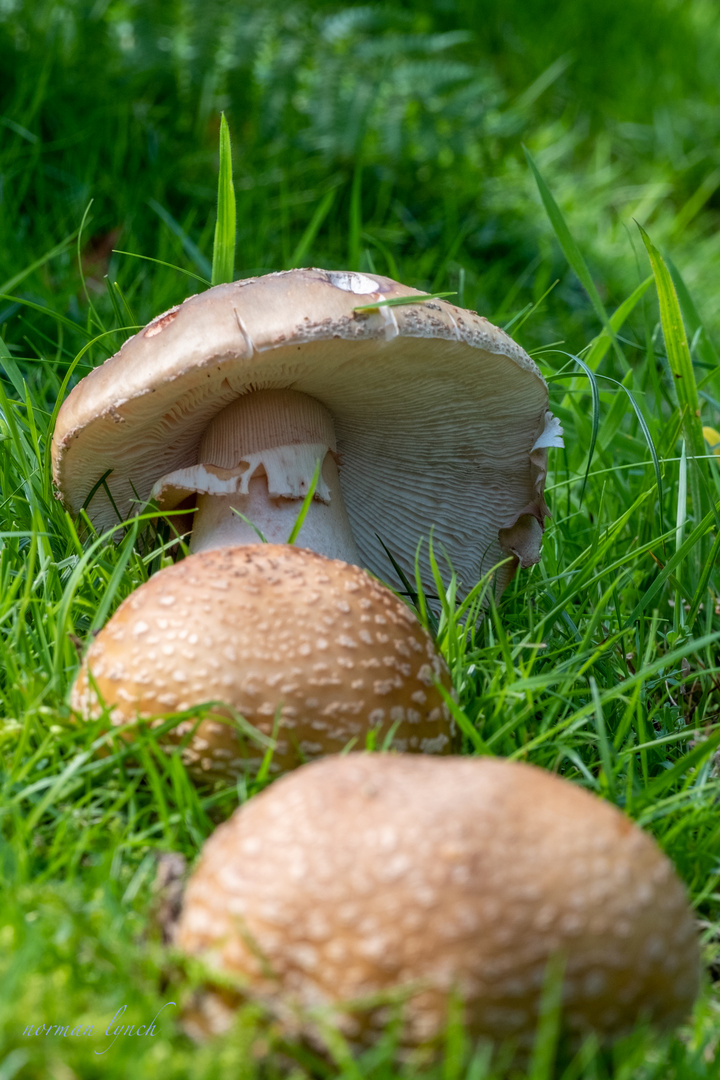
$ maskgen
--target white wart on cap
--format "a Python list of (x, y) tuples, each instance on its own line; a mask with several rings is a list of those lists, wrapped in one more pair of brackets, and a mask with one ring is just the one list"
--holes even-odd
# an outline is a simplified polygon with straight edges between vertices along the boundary
[[(536, 365), (511, 338), (479, 316), (383, 277), (308, 268), (216, 286), (158, 317), (75, 387), (60, 410), (53, 440), (53, 475), (67, 508), (77, 513), (97, 486), (87, 511), (98, 529), (113, 528), (119, 514), (130, 517), (151, 494), (167, 510), (195, 498), (193, 550), (256, 541), (257, 535), (232, 509), (250, 518), (271, 542), (285, 542), (319, 459), (322, 463), (320, 482), (298, 542), (321, 553), (366, 566), (383, 578), (391, 571), (381, 540), (407, 574), (412, 575), (417, 542), (431, 530), (449, 555), (466, 590), (503, 557), (512, 559), (497, 575), (500, 592), (517, 566), (537, 562), (546, 508), (543, 496), (548, 446), (561, 445), (559, 424), (549, 415), (547, 387)], [(360, 311), (356, 309), (398, 297), (415, 297), (419, 302)], [(107, 474), (107, 492), (98, 483)]]
[(244, 992), (263, 1000), (282, 1017), (308, 1022), (308, 1009), (320, 1008), (325, 1021), (339, 1024), (349, 1037), (366, 1043), (388, 1021), (387, 1007), (349, 1013), (342, 1004), (405, 988), (405, 1041), (418, 1044), (443, 1031), (451, 994), (461, 999), (469, 1033), (526, 1047), (536, 1031), (541, 992), (551, 957), (564, 958), (564, 1021), (571, 1032), (614, 1039), (644, 1019), (666, 1029), (685, 1019), (698, 990), (699, 958), (693, 919), (682, 884), (655, 843), (612, 805), (536, 767), (493, 759), (431, 758), (352, 754), (306, 766), (246, 803), (208, 839), (186, 892), (176, 940), (183, 951), (202, 957), (209, 967), (237, 975)]
[[(104, 703), (114, 724), (126, 724), (214, 702), (224, 703), (264, 735), (277, 737), (270, 770), (277, 774), (316, 757), (342, 750), (354, 739), (364, 748), (367, 735), (374, 730), (380, 743), (393, 730), (392, 746), (401, 751), (450, 754), (456, 731), (437, 683), (452, 689), (447, 667), (413, 614), (393, 593), (356, 567), (287, 545), (250, 545), (201, 552), (157, 573), (123, 602), (89, 649), (71, 695), (71, 707), (87, 719), (102, 716)], [(192, 775), (228, 780), (260, 765), (265, 748), (240, 736), (237, 727), (218, 718), (233, 714), (219, 705), (201, 721), (184, 755)], [(193, 728), (186, 719), (165, 738), (173, 745)]]

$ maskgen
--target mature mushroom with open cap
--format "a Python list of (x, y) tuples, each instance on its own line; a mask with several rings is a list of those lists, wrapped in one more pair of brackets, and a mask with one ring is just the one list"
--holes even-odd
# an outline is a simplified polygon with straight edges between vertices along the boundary
[[(564, 1024), (578, 1037), (594, 1030), (602, 1039), (618, 1037), (644, 1019), (666, 1029), (685, 1020), (698, 990), (699, 952), (692, 914), (682, 885), (658, 845), (612, 805), (536, 767), (494, 759), (444, 758), (350, 754), (305, 766), (246, 803), (210, 837), (188, 886), (176, 938), (180, 948), (203, 959), (208, 967), (237, 977), (238, 992), (258, 998), (289, 1023), (312, 1025), (311, 1009), (355, 1040), (366, 1043), (390, 1016), (376, 995), (404, 996), (404, 1041), (417, 1044), (442, 1032), (452, 994), (462, 1002), (466, 1027), (473, 1036), (528, 1045), (536, 1029), (542, 990), (553, 957), (563, 974)], [(362, 999), (376, 999), (363, 1010), (346, 1008)]]
[(525, 567), (538, 560), (546, 507), (543, 495), (548, 447), (561, 445), (559, 424), (549, 413), (547, 387), (535, 363), (509, 336), (475, 314), (378, 275), (308, 269), (271, 274), (211, 288), (156, 318), (74, 388), (59, 412), (53, 442), (53, 477), (64, 503), (76, 514), (89, 500), (88, 513), (98, 529), (110, 529), (152, 496), (166, 510), (196, 498), (191, 549), (257, 542), (256, 526), (271, 542), (285, 542), (319, 461), (321, 473), (299, 543), (320, 553), (365, 566), (384, 578), (392, 570), (383, 543), (406, 573), (412, 574), (417, 542), (433, 528), (466, 590), (503, 558), (511, 557), (498, 574), (496, 588), (501, 592), (519, 562)]
[[(121, 724), (193, 708), (207, 702), (219, 702), (198, 725), (184, 754), (191, 774), (229, 780), (262, 762), (264, 747), (242, 738), (236, 725), (221, 720), (234, 712), (266, 736), (277, 738), (270, 771), (281, 772), (320, 755), (340, 751), (354, 740), (362, 747), (373, 730), (380, 746), (387, 736), (398, 751), (451, 753), (455, 729), (439, 685), (451, 692), (450, 676), (432, 641), (407, 606), (362, 569), (289, 545), (260, 544), (203, 551), (159, 572), (127, 598), (91, 645), (72, 691), (71, 706), (86, 718), (98, 718), (106, 707), (112, 723)], [(169, 746), (193, 730), (193, 721), (184, 719), (166, 738)]]

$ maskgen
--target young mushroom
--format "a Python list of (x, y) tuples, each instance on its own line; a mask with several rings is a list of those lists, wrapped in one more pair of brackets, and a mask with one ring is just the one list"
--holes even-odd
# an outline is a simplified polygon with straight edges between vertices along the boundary
[[(379, 746), (389, 735), (396, 750), (445, 754), (451, 752), (456, 731), (438, 684), (451, 689), (449, 674), (431, 639), (405, 604), (361, 569), (290, 545), (257, 545), (205, 550), (159, 572), (126, 599), (91, 645), (71, 693), (71, 705), (83, 718), (98, 718), (106, 707), (114, 725), (215, 703), (197, 727), (183, 755), (191, 773), (199, 777), (232, 781), (243, 771), (259, 767), (265, 748), (242, 739), (236, 723), (222, 721), (236, 713), (264, 735), (277, 739), (270, 770), (277, 774), (323, 754), (338, 752), (354, 741), (364, 748), (368, 734), (375, 731)], [(186, 719), (164, 737), (170, 747), (193, 730), (194, 723)]]
[[(97, 529), (110, 529), (152, 497), (167, 511), (196, 499), (191, 546), (194, 551), (258, 540), (250, 521), (272, 542), (285, 542), (319, 461), (321, 474), (299, 542), (319, 553), (368, 567), (383, 578), (391, 571), (384, 544), (407, 575), (413, 575), (416, 544), (433, 528), (466, 590), (505, 557), (495, 585), (500, 593), (519, 562), (525, 567), (538, 560), (546, 507), (543, 495), (548, 447), (562, 445), (559, 424), (549, 413), (547, 387), (536, 365), (511, 338), (476, 314), (377, 275), (306, 268), (216, 286), (156, 318), (74, 388), (60, 410), (53, 439), (53, 475), (60, 496), (73, 513), (85, 506)], [(432, 581), (427, 559), (423, 561), (425, 580)]]
[[(568, 782), (532, 766), (485, 758), (432, 758), (350, 754), (305, 766), (246, 803), (208, 839), (186, 891), (175, 941), (183, 951), (201, 957), (209, 968), (237, 978), (238, 993), (262, 1000), (285, 1022), (299, 1024), (312, 1036), (317, 1018), (339, 1026), (352, 1041), (369, 1043), (392, 1015), (382, 997), (403, 1000), (403, 1040), (412, 1046), (443, 1032), (451, 995), (460, 1001), (469, 1034), (528, 1047), (536, 1031), (542, 990), (551, 967), (561, 973), (564, 1025), (577, 1038), (594, 1031), (602, 1040), (619, 1037), (644, 1019), (665, 1029), (684, 1021), (698, 991), (699, 955), (692, 914), (682, 885), (657, 845), (616, 808)], [(347, 1007), (367, 998), (364, 1009)]]

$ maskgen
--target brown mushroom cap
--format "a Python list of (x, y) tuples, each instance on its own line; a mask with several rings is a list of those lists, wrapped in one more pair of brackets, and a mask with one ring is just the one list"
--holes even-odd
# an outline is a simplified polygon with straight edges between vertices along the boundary
[(665, 1028), (684, 1020), (698, 990), (699, 958), (693, 920), (683, 887), (659, 847), (615, 807), (536, 767), (493, 759), (431, 758), (353, 754), (306, 766), (246, 803), (208, 839), (186, 892), (176, 941), (186, 953), (200, 954), (211, 967), (238, 974), (248, 990), (284, 1016), (297, 1016), (309, 1007), (327, 1006), (326, 1018), (365, 1042), (387, 1019), (387, 1008), (349, 1016), (341, 1004), (401, 987), (416, 989), (405, 1006), (406, 1039), (413, 1044), (443, 1030), (449, 994), (460, 994), (467, 1026), (472, 1035), (527, 1044), (533, 1037), (547, 964), (555, 954), (564, 959), (564, 1015), (569, 1031), (615, 1038), (644, 1018)]
[[(123, 602), (89, 649), (71, 694), (71, 706), (88, 719), (103, 714), (94, 686), (116, 725), (192, 708), (208, 701), (224, 702), (266, 736), (276, 732), (277, 744), (270, 769), (275, 772), (291, 769), (306, 760), (342, 750), (353, 738), (364, 748), (366, 735), (376, 729), (380, 742), (396, 724), (392, 745), (405, 752), (450, 753), (455, 728), (435, 680), (451, 688), (447, 667), (413, 614), (394, 594), (359, 568), (287, 545), (259, 544), (201, 552), (157, 573)], [(231, 778), (261, 762), (264, 748), (240, 740), (235, 726), (205, 717), (185, 752), (190, 771), (203, 776)], [(171, 733), (176, 740), (193, 728), (187, 719)]]
[[(412, 575), (417, 542), (431, 529), (451, 558), (466, 591), (501, 558), (513, 557), (498, 575), (500, 590), (518, 563), (537, 562), (546, 508), (543, 495), (548, 445), (557, 445), (557, 429), (547, 425), (548, 388), (533, 360), (506, 334), (475, 313), (437, 299), (360, 311), (356, 308), (399, 297), (422, 297), (423, 293), (383, 277), (307, 268), (216, 286), (159, 316), (75, 387), (58, 414), (52, 447), (54, 480), (67, 507), (78, 513), (103, 475), (120, 515), (132, 516), (163, 476), (197, 464), (200, 442), (209, 422), (231, 402), (253, 390), (288, 388), (318, 400), (329, 412), (335, 425), (343, 496), (362, 563), (383, 578), (392, 572), (378, 535), (406, 572)], [(117, 525), (116, 510), (103, 487), (97, 488), (87, 510), (100, 530)], [(425, 580), (433, 581), (424, 561)]]

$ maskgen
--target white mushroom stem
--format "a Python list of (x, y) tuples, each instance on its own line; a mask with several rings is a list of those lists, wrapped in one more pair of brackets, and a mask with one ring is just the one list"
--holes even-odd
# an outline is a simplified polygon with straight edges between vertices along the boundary
[(195, 552), (226, 546), (258, 543), (258, 531), (271, 543), (287, 542), (309, 489), (319, 460), (322, 466), (319, 479), (298, 543), (323, 555), (359, 565), (360, 561), (340, 488), (335, 456), (336, 444), (333, 420), (322, 404), (304, 394), (287, 390), (264, 390), (242, 395), (214, 418), (206, 430), (200, 444), (197, 465), (175, 471), (163, 477), (153, 488), (153, 496), (164, 506), (176, 505), (194, 491), (198, 496), (190, 547)]

